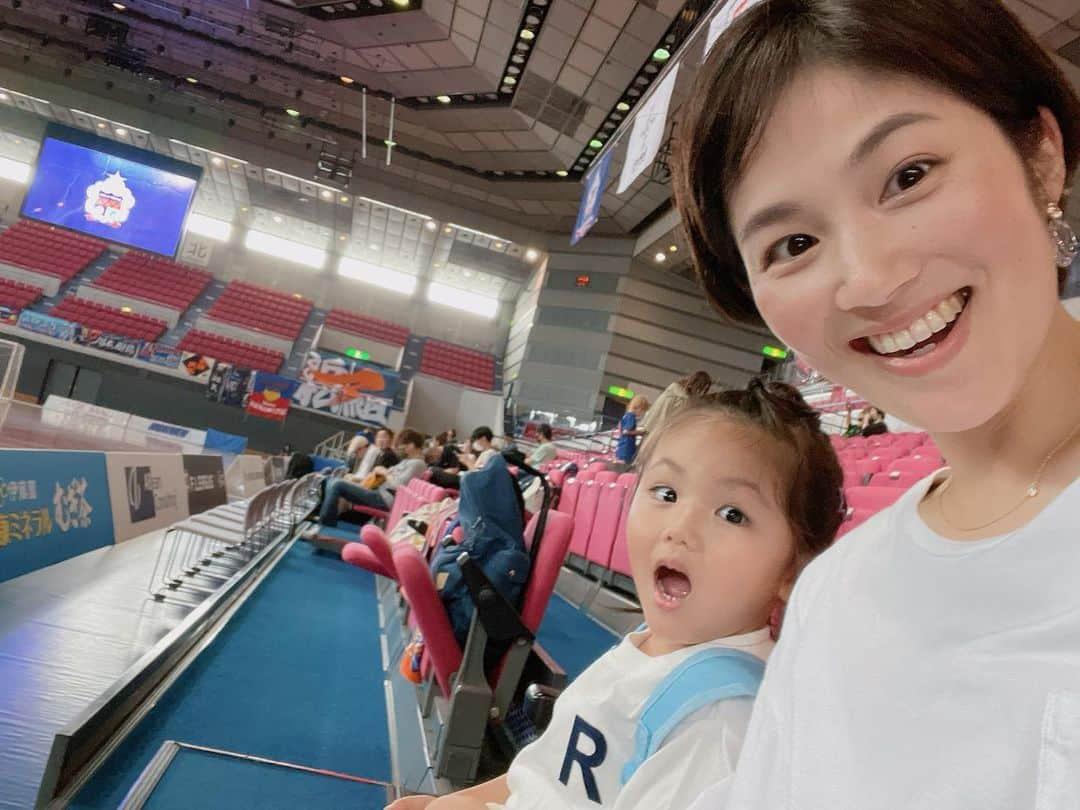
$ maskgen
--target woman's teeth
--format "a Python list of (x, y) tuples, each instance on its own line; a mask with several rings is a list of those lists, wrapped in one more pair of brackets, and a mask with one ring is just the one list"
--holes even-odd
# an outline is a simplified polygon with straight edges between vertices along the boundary
[[(924, 315), (918, 318), (905, 328), (897, 331), (870, 336), (868, 341), (872, 349), (879, 354), (886, 355), (908, 350), (930, 338), (935, 334), (947, 328), (963, 310), (966, 302), (965, 296), (958, 292), (947, 298)], [(925, 353), (926, 347), (921, 347), (921, 353)]]

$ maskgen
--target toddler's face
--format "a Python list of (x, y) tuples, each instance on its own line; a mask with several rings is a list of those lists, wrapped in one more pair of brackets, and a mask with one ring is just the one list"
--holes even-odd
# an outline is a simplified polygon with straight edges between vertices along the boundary
[(657, 649), (665, 652), (723, 637), (753, 631), (765, 625), (776, 598), (790, 582), (794, 556), (793, 538), (780, 498), (785, 461), (782, 448), (760, 430), (722, 417), (703, 416), (684, 423), (665, 436), (642, 472), (627, 525), (627, 542), (635, 585)]

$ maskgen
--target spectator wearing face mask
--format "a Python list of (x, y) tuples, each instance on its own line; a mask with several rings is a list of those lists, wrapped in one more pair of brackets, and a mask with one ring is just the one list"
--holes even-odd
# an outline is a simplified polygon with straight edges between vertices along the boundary
[(481, 469), (498, 451), (493, 445), (494, 434), (490, 427), (480, 426), (473, 431), (470, 438), (470, 445), (471, 453), (462, 454), (459, 456), (462, 468), (466, 471)]

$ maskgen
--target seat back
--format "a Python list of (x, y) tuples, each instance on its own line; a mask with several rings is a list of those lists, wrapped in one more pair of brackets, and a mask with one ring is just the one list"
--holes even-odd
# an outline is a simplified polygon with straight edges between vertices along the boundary
[(637, 484), (637, 473), (633, 472), (626, 472), (619, 475), (617, 479), (617, 483), (627, 488), (632, 493)]
[(565, 513), (572, 516), (574, 514), (579, 496), (582, 483), (578, 478), (571, 478), (565, 482), (562, 491), (558, 505), (558, 511)]
[(436, 681), (443, 695), (449, 697), (452, 677), (461, 667), (463, 653), (455, 638), (447, 613), (439, 597), (426, 559), (411, 544), (403, 543), (393, 547), (393, 561), (401, 591), (409, 605), (416, 623), (424, 637), (425, 649), (434, 672)]
[(606, 462), (600, 461), (594, 461), (588, 464), (587, 469), (596, 472), (606, 471), (607, 466)]
[[(568, 549), (574, 521), (570, 516), (553, 510), (548, 515), (543, 537), (531, 570), (529, 580), (524, 594), (520, 613), (523, 623), (535, 634), (539, 627), (552, 594)], [(538, 517), (534, 516), (526, 528), (526, 543), (531, 548)]]
[(598, 471), (591, 469), (580, 470), (577, 476), (578, 480), (584, 482), (590, 481), (594, 480)]
[(592, 531), (600, 494), (604, 486), (593, 481), (588, 481), (581, 485), (581, 490), (573, 516), (573, 529), (569, 547), (570, 552), (584, 558), (588, 547), (589, 537)]
[(618, 480), (619, 474), (613, 471), (608, 470), (604, 470), (597, 473), (594, 479), (597, 484), (604, 485), (614, 483)]
[(921, 456), (917, 458), (913, 457), (908, 457), (895, 460), (889, 465), (888, 470), (890, 472), (896, 471), (910, 474), (919, 478), (925, 477), (940, 469), (939, 460), (935, 458)]
[(623, 509), (629, 506), (627, 488), (616, 483), (610, 483), (603, 486), (600, 493), (596, 513), (585, 556), (588, 561), (604, 568), (609, 567)]
[(627, 542), (627, 525), (631, 507), (634, 489), (627, 489), (624, 504), (620, 514), (610, 558), (609, 567), (611, 571), (628, 576), (632, 576), (631, 572)]

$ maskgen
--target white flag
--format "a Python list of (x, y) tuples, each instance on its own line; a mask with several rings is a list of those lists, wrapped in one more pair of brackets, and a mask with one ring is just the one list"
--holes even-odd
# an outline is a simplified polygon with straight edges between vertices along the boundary
[(667, 114), (679, 67), (677, 62), (637, 112), (632, 130), (628, 140), (628, 149), (616, 193), (621, 194), (653, 161), (662, 143), (666, 127)]

